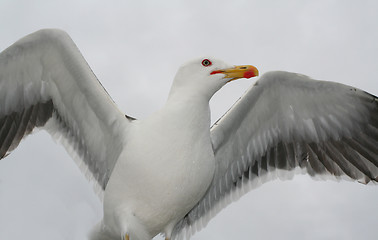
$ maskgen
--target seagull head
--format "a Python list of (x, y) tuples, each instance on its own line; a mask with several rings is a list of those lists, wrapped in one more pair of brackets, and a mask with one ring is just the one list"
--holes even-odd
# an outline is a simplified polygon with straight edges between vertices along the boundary
[(254, 77), (259, 75), (257, 68), (251, 65), (242, 65), (236, 66), (228, 64), (221, 60), (208, 57), (202, 57), (188, 62), (180, 67), (176, 75), (172, 86), (171, 93), (177, 92), (184, 93), (202, 94), (210, 99), (214, 94), (216, 92), (227, 83), (237, 79)]

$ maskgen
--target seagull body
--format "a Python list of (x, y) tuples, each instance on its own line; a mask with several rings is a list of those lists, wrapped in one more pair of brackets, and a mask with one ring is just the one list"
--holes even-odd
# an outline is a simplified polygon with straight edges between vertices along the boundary
[(285, 72), (272, 72), (264, 74), (226, 114), (210, 128), (209, 101), (213, 94), (230, 81), (257, 76), (258, 72), (254, 66), (233, 66), (212, 58), (196, 59), (183, 65), (176, 73), (166, 104), (159, 110), (144, 120), (136, 120), (123, 114), (117, 107), (92, 72), (69, 36), (60, 30), (41, 30), (18, 41), (0, 54), (0, 157), (5, 157), (36, 127), (42, 127), (62, 142), (89, 179), (94, 181), (104, 201), (104, 218), (92, 231), (90, 238), (94, 240), (120, 239), (143, 240), (150, 239), (160, 232), (168, 239), (189, 238), (191, 234), (199, 230), (225, 206), (249, 190), (273, 178), (290, 178), (297, 169), (319, 178), (327, 176), (341, 177), (365, 183), (378, 181), (378, 102), (376, 97), (353, 87), (331, 82), (313, 80), (303, 75)]
[(117, 226), (117, 223), (112, 221), (114, 215), (122, 212), (123, 216), (119, 228), (128, 227), (121, 232), (136, 232), (140, 227), (132, 231), (127, 223), (131, 221), (142, 222), (148, 227), (143, 235), (152, 237), (164, 230), (166, 236), (170, 236), (174, 226), (203, 196), (211, 182), (215, 168), (214, 155), (211, 144), (209, 126), (210, 120), (209, 101), (200, 94), (188, 95), (189, 91), (181, 93), (172, 93), (166, 104), (161, 110), (144, 120), (136, 121), (130, 129), (128, 136), (130, 140), (125, 147), (118, 160), (107, 186), (104, 199), (105, 215), (104, 220), (112, 226)]

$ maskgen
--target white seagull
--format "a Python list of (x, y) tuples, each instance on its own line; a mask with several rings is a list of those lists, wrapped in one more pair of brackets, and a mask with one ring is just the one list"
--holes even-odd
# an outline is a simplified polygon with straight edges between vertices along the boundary
[(188, 238), (207, 224), (210, 219), (228, 204), (249, 190), (275, 177), (291, 177), (298, 169), (315, 177), (331, 176), (355, 180), (364, 183), (378, 182), (378, 98), (356, 88), (337, 83), (313, 80), (306, 76), (294, 73), (277, 71), (264, 74), (224, 116), (210, 128), (209, 100), (219, 89), (232, 80), (257, 76), (259, 71), (253, 66), (233, 66), (212, 58), (201, 58), (183, 65), (176, 74), (167, 102), (160, 110), (141, 121), (124, 115), (117, 107), (93, 73), (69, 36), (61, 30), (40, 30), (21, 39), (0, 54), (0, 158), (6, 157), (36, 126), (45, 129), (54, 137), (61, 139), (69, 152), (91, 180), (95, 181), (103, 197), (104, 209), (104, 218), (90, 234), (90, 239), (113, 240), (117, 239), (148, 240), (160, 233), (164, 233), (166, 239)]

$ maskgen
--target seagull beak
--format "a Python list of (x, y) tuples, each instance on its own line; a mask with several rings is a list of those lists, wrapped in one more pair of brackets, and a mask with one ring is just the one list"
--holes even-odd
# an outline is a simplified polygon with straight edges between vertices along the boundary
[(238, 79), (243, 78), (248, 78), (255, 77), (259, 75), (258, 69), (255, 67), (251, 65), (242, 65), (238, 66), (235, 66), (231, 68), (216, 70), (212, 72), (211, 71), (211, 75), (220, 73), (225, 75), (224, 79), (225, 78), (230, 78), (230, 80), (228, 82)]

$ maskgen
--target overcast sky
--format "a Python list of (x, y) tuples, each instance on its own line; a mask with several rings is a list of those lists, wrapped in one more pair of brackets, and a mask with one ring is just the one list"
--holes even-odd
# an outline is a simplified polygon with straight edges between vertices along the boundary
[[(23, 36), (42, 28), (61, 28), (69, 33), (99, 79), (112, 97), (124, 112), (139, 119), (146, 117), (164, 104), (173, 78), (178, 67), (186, 61), (201, 56), (214, 56), (232, 64), (251, 64), (257, 66), (261, 73), (273, 70), (293, 71), (308, 75), (314, 78), (339, 82), (360, 88), (378, 96), (378, 1), (349, 1), (345, 0), (335, 1), (203, 1), (132, 1), (100, 1), (90, 0), (38, 1), (0, 0), (0, 47), (1, 51)], [(306, 176), (298, 176), (292, 181), (275, 181), (265, 184), (226, 208), (210, 222), (208, 226), (192, 238), (197, 240), (210, 239), (224, 240), (235, 239), (288, 239), (292, 240), (339, 239), (376, 239), (378, 235), (378, 186), (367, 186), (349, 182), (315, 181)], [(62, 147), (54, 143), (45, 132), (41, 131), (28, 138), (8, 157), (0, 162), (0, 239), (57, 240), (84, 240), (88, 231), (102, 218), (102, 205), (86, 180)], [(213, 121), (220, 117), (256, 79), (234, 81), (218, 92), (211, 102)]]

